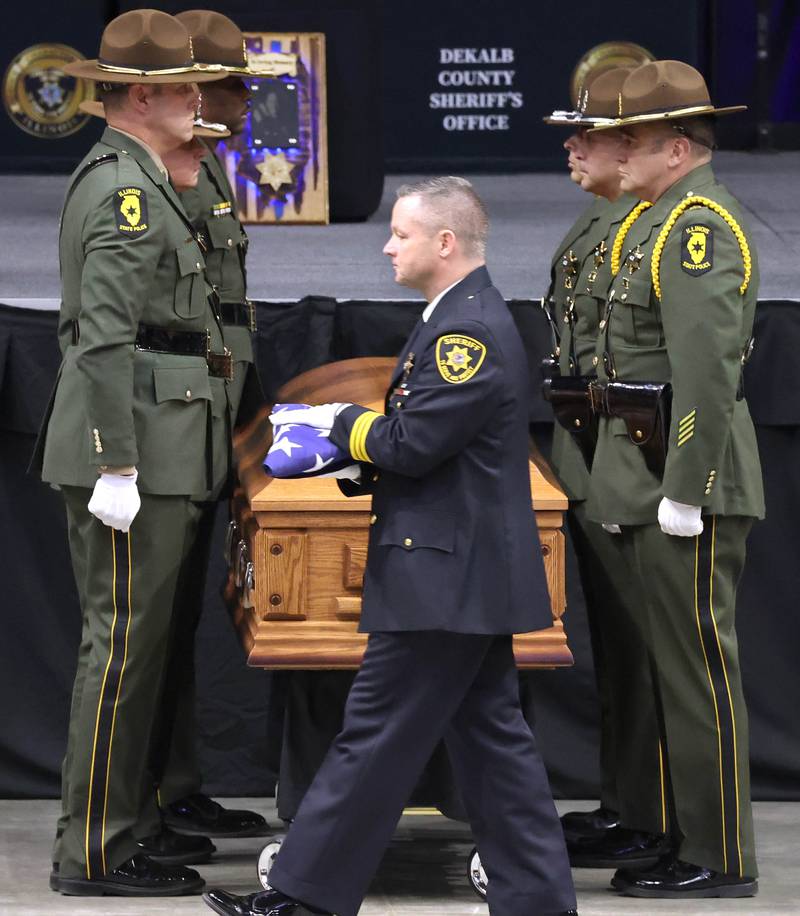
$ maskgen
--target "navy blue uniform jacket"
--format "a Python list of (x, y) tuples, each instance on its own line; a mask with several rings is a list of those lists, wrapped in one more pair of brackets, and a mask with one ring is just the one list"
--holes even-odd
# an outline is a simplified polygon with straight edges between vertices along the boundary
[(428, 322), (417, 325), (399, 358), (386, 399), (385, 416), (356, 405), (345, 408), (336, 419), (330, 438), (362, 463), (362, 487), (342, 483), (347, 494), (373, 493), (373, 513), (364, 583), (360, 630), (364, 632), (430, 630), (480, 634), (522, 633), (550, 627), (552, 615), (530, 491), (528, 447), (528, 366), (523, 344), (503, 297), (493, 286), (485, 266), (472, 271), (440, 300)]

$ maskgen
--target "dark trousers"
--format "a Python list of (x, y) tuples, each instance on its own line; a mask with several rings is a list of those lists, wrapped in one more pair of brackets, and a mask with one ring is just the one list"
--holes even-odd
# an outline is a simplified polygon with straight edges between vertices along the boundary
[(705, 529), (698, 537), (675, 537), (663, 534), (658, 525), (631, 526), (623, 532), (646, 597), (641, 609), (645, 636), (655, 662), (656, 682), (663, 718), (665, 759), (674, 805), (670, 824), (680, 859), (738, 876), (757, 874), (750, 794), (748, 720), (741, 679), (735, 623), (736, 589), (745, 561), (746, 538), (753, 520), (739, 517), (704, 517)]
[(563, 837), (542, 761), (520, 708), (518, 681), (510, 638), (427, 631), (371, 634), (361, 668), (347, 700), (343, 726), (304, 800), (269, 877), (272, 886), (303, 903), (344, 916), (355, 916), (411, 792), (437, 741), (444, 737), (489, 882), (488, 904), (492, 916), (541, 916), (575, 907), (575, 896)]
[(142, 495), (142, 506), (128, 533), (123, 534), (100, 523), (87, 509), (91, 490), (62, 486), (67, 512), (71, 555), (83, 614), (83, 630), (71, 707), (68, 743), (62, 773), (62, 815), (58, 824), (54, 858), (65, 876), (93, 878), (103, 876), (139, 850), (135, 840), (158, 831), (159, 824), (148, 760), (156, 722), (162, 702), (179, 580), (196, 532), (199, 508), (185, 497)]
[(642, 631), (641, 608), (645, 598), (636, 575), (632, 574), (630, 557), (626, 554), (624, 536), (611, 534), (586, 517), (585, 502), (570, 502), (568, 522), (585, 598), (597, 687), (601, 710), (601, 804), (619, 813), (624, 826), (653, 833), (667, 831), (667, 797), (664, 764), (653, 692), (651, 669), (652, 662)]

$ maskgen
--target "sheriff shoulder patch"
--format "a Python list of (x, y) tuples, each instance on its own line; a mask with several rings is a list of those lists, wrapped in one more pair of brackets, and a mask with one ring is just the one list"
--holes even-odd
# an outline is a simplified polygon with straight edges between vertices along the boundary
[(684, 228), (681, 241), (681, 267), (687, 273), (693, 276), (700, 276), (713, 268), (713, 249), (714, 245), (713, 228), (701, 223), (696, 223)]
[(148, 216), (147, 198), (145, 192), (137, 187), (125, 187), (117, 189), (113, 202), (115, 219), (118, 232), (122, 235), (128, 237), (137, 237), (146, 233), (149, 227)]
[(444, 335), (437, 340), (436, 347), (436, 362), (439, 373), (445, 381), (455, 384), (465, 382), (474, 376), (479, 370), (486, 355), (486, 346), (475, 338), (459, 335)]

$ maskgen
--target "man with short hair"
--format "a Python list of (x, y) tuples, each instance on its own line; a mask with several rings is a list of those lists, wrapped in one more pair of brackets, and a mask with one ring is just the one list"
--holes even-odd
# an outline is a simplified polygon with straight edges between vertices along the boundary
[(555, 391), (563, 378), (572, 394), (588, 405), (588, 380), (596, 374), (592, 361), (609, 282), (615, 242), (623, 222), (637, 214), (638, 199), (621, 191), (618, 167), (619, 131), (592, 132), (591, 127), (610, 122), (617, 113), (619, 90), (633, 68), (613, 68), (590, 80), (581, 93), (581, 111), (553, 113), (545, 122), (575, 129), (565, 144), (571, 176), (579, 175), (582, 188), (596, 197), (555, 252), (547, 299), (560, 375), (544, 389), (550, 394), (556, 415), (552, 453), (553, 466), (570, 500), (567, 520), (585, 599), (600, 708), (600, 808), (589, 812), (569, 812), (561, 816), (572, 866), (613, 868), (653, 864), (665, 849), (666, 813), (658, 728), (653, 700), (649, 656), (637, 620), (640, 595), (616, 539), (585, 514), (596, 428), (579, 419), (570, 401)]
[(147, 765), (148, 751), (163, 691), (175, 603), (199, 513), (198, 504), (219, 494), (229, 476), (225, 380), (229, 370), (220, 322), (209, 302), (202, 250), (170, 181), (161, 158), (192, 139), (200, 83), (225, 75), (221, 68), (201, 68), (192, 59), (189, 33), (173, 17), (155, 10), (135, 10), (116, 18), (104, 30), (98, 59), (68, 65), (69, 74), (98, 81), (109, 126), (70, 179), (61, 220), (60, 255), (63, 292), (58, 333), (64, 360), (33, 459), (44, 480), (61, 489), (65, 499), (72, 561), (83, 614), (83, 629), (62, 778), (63, 809), (57, 832), (51, 887), (65, 894), (143, 896), (197, 893), (204, 884), (195, 871), (154, 861), (145, 852), (167, 853)]
[(302, 803), (268, 878), (274, 889), (242, 897), (213, 889), (203, 899), (221, 916), (288, 916), (306, 911), (355, 916), (410, 793), (439, 739), (445, 740), (489, 882), (488, 903), (492, 916), (524, 916), (574, 913), (575, 899), (564, 842), (540, 756), (521, 711), (511, 635), (551, 626), (552, 616), (531, 500), (528, 455), (527, 363), (522, 343), (504, 300), (492, 285), (483, 259), (489, 219), (481, 201), (465, 179), (438, 178), (400, 189), (384, 254), (391, 258), (397, 282), (421, 291), (429, 303), (400, 356), (387, 393), (384, 415), (356, 405), (325, 405), (292, 412), (292, 422), (330, 429), (330, 438), (360, 463), (361, 485), (342, 482), (344, 492), (374, 495), (360, 629), (370, 634), (365, 656), (347, 700), (343, 726)]
[(715, 179), (711, 166), (715, 118), (742, 108), (717, 108), (711, 103), (704, 79), (693, 67), (678, 61), (656, 61), (632, 71), (621, 88), (618, 127), (626, 137), (618, 155), (622, 189), (650, 203), (628, 227), (618, 247), (595, 357), (599, 377), (592, 400), (601, 417), (587, 503), (589, 519), (618, 525), (620, 544), (642, 595), (639, 617), (655, 666), (655, 698), (660, 711), (665, 770), (668, 775), (671, 850), (652, 868), (618, 870), (611, 884), (625, 895), (676, 898), (753, 896), (758, 888), (750, 799), (747, 715), (741, 684), (735, 628), (735, 595), (745, 558), (745, 541), (754, 519), (764, 517), (764, 502), (756, 438), (742, 387), (742, 366), (749, 355), (758, 284), (757, 260), (737, 201)]

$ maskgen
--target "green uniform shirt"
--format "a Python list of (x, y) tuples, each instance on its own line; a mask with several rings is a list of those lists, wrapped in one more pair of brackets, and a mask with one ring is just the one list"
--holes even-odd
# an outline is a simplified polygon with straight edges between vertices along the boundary
[[(130, 138), (108, 127), (72, 176), (61, 224), (60, 249), (62, 300), (59, 322), (59, 341), (63, 356), (55, 393), (43, 425), (42, 477), (50, 483), (93, 488), (99, 465), (138, 467), (140, 491), (151, 494), (187, 495), (202, 499), (221, 487), (228, 474), (227, 397), (224, 380), (210, 377), (205, 357), (137, 350), (135, 344), (139, 323), (176, 331), (202, 332), (214, 352), (223, 352), (223, 333), (209, 304), (204, 255), (191, 233), (180, 200), (147, 151)], [(101, 156), (114, 156), (91, 169), (74, 185), (87, 164)]]
[[(210, 144), (205, 143), (210, 152), (202, 159), (197, 187), (180, 192), (180, 196), (190, 220), (207, 242), (206, 258), (208, 278), (216, 289), (222, 303), (245, 303), (247, 295), (247, 287), (245, 262), (249, 238), (237, 216), (235, 196), (224, 168), (216, 156)], [(253, 363), (252, 334), (244, 325), (225, 324), (224, 328), (226, 344), (232, 350), (234, 361)]]
[[(599, 323), (605, 304), (604, 296), (609, 287), (611, 250), (619, 226), (637, 203), (633, 197), (625, 195), (613, 202), (598, 196), (589, 209), (592, 217), (571, 250), (578, 260), (567, 274), (563, 262), (559, 277), (563, 283), (570, 281), (572, 287), (564, 287), (557, 297), (551, 293), (555, 307), (553, 311), (561, 330), (559, 362), (561, 374), (594, 375), (595, 371), (592, 361), (595, 349)], [(553, 465), (570, 500), (585, 500), (589, 482), (589, 473), (579, 449), (569, 431), (556, 422), (554, 428)], [(562, 253), (558, 261), (565, 261)], [(566, 262), (571, 261), (567, 253)]]
[[(758, 261), (737, 201), (715, 179), (710, 165), (702, 165), (675, 184), (631, 225), (621, 250), (621, 265), (607, 296), (614, 306), (607, 326), (608, 344), (619, 381), (672, 382), (673, 400), (668, 454), (663, 482), (647, 469), (641, 450), (629, 440), (622, 418), (601, 418), (598, 444), (593, 466), (587, 509), (592, 520), (627, 524), (655, 524), (661, 497), (701, 507), (706, 514), (764, 517), (764, 496), (755, 433), (746, 400), (737, 400), (744, 351), (751, 336), (758, 291)], [(607, 344), (602, 331), (597, 344), (598, 376), (606, 377), (602, 357)], [(677, 214), (676, 208), (694, 196), (705, 200)], [(659, 246), (658, 275), (652, 276), (653, 251)]]

